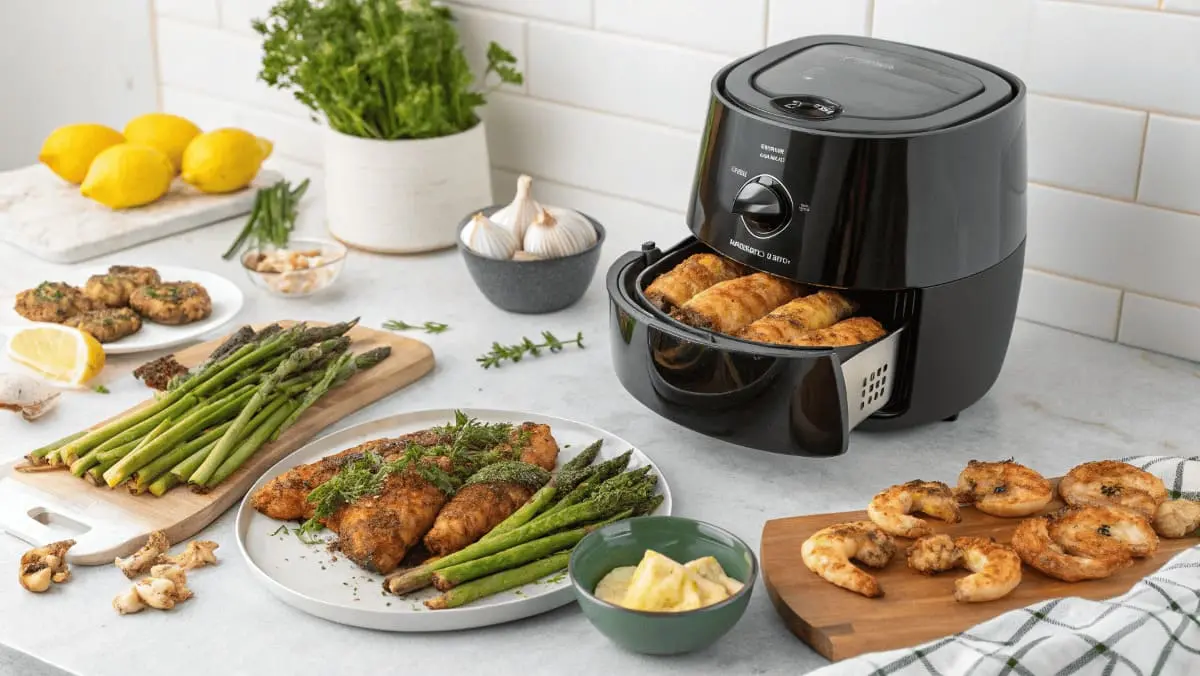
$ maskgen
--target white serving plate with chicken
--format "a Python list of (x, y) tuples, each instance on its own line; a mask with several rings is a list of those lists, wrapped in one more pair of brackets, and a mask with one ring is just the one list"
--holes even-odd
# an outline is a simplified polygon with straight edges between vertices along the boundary
[[(237, 543), (251, 571), (272, 594), (295, 608), (333, 622), (377, 630), (405, 632), (432, 632), (464, 629), (499, 624), (543, 613), (574, 601), (574, 594), (565, 571), (509, 591), (482, 598), (462, 607), (430, 610), (422, 603), (440, 593), (431, 588), (401, 596), (383, 593), (384, 575), (371, 573), (323, 544), (305, 544), (294, 532), (298, 522), (287, 523), (265, 516), (253, 507), (253, 496), (270, 481), (292, 469), (373, 440), (396, 437), (441, 425), (455, 418), (455, 410), (445, 409), (404, 413), (357, 425), (321, 438), (280, 461), (257, 481), (241, 504), (237, 518)], [(658, 477), (657, 487), (663, 501), (652, 513), (656, 515), (671, 515), (672, 501), (666, 478), (646, 455), (616, 435), (586, 424), (541, 414), (489, 409), (460, 409), (463, 413), (484, 423), (507, 423), (517, 426), (527, 422), (549, 425), (559, 448), (556, 467), (560, 467), (595, 441), (604, 440), (594, 463), (600, 463), (632, 450), (628, 470), (649, 466)], [(326, 530), (321, 536), (329, 542), (336, 538)]]
[[(147, 320), (142, 321), (140, 330), (113, 342), (103, 343), (105, 354), (113, 355), (137, 353), (167, 349), (189, 343), (218, 329), (234, 320), (244, 303), (244, 294), (234, 283), (222, 276), (202, 270), (175, 266), (153, 266), (163, 281), (188, 281), (201, 285), (207, 291), (212, 307), (211, 314), (204, 319), (190, 323), (175, 325), (162, 324)], [(61, 282), (82, 288), (92, 275), (105, 275), (109, 268), (97, 267), (72, 271), (46, 281)], [(11, 297), (0, 311), (0, 326), (19, 327), (31, 325), (35, 323), (19, 315), (13, 308)], [(35, 288), (43, 279), (23, 280), (27, 288)]]

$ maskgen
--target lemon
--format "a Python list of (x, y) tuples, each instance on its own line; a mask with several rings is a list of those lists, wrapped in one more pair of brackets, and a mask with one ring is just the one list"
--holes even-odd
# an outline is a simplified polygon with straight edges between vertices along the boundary
[(139, 116), (128, 122), (124, 129), (125, 139), (131, 143), (147, 145), (158, 149), (167, 155), (177, 174), (180, 169), (184, 151), (189, 143), (201, 133), (201, 129), (185, 118), (171, 114), (154, 112)]
[(271, 154), (273, 144), (244, 130), (233, 128), (223, 128), (203, 133), (193, 139), (184, 151), (182, 165), (182, 177), (184, 181), (206, 193), (225, 193), (239, 190), (250, 184), (257, 174), (263, 161)]
[(169, 158), (161, 151), (149, 146), (127, 143), (107, 148), (95, 158), (81, 187), (80, 193), (113, 209), (122, 209), (147, 204), (161, 198), (169, 189), (174, 173)]
[(96, 156), (104, 150), (114, 145), (122, 143), (126, 140), (119, 131), (100, 124), (85, 123), (68, 125), (55, 129), (45, 140), (38, 156), (38, 160), (46, 165), (57, 175), (70, 183), (79, 184), (84, 180), (90, 165)]
[(10, 359), (33, 369), (50, 379), (75, 386), (81, 386), (100, 373), (105, 364), (105, 354), (99, 342), (89, 334), (81, 330), (56, 324), (41, 324), (18, 330), (9, 341), (7, 352)]

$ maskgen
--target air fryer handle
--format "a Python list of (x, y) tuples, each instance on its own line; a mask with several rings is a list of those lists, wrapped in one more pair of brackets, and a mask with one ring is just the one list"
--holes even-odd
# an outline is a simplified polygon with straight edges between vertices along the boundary
[(837, 354), (832, 352), (827, 355), (804, 360), (799, 365), (800, 371), (795, 380), (796, 386), (791, 398), (789, 416), (791, 434), (797, 444), (813, 455), (838, 455), (846, 452), (849, 444), (850, 420), (846, 394), (846, 386), (841, 361)]

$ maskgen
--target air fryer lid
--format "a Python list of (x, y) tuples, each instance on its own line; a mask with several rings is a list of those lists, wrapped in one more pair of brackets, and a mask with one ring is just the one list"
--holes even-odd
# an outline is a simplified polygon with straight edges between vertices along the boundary
[(820, 36), (795, 40), (771, 47), (734, 66), (719, 85), (734, 103), (793, 126), (847, 133), (878, 134), (918, 133), (957, 125), (995, 109), (1013, 96), (1013, 86), (999, 74), (971, 62), (929, 50), (874, 39), (837, 36)]

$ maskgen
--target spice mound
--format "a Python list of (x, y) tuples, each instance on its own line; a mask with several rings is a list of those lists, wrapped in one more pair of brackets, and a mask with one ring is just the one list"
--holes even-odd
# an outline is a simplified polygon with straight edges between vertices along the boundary
[(247, 269), (260, 273), (260, 277), (269, 289), (278, 293), (288, 295), (298, 295), (307, 294), (322, 289), (331, 282), (336, 274), (336, 270), (328, 264), (337, 260), (328, 258), (319, 249), (295, 250), (281, 249), (272, 251), (249, 253), (244, 260), (244, 264)]

